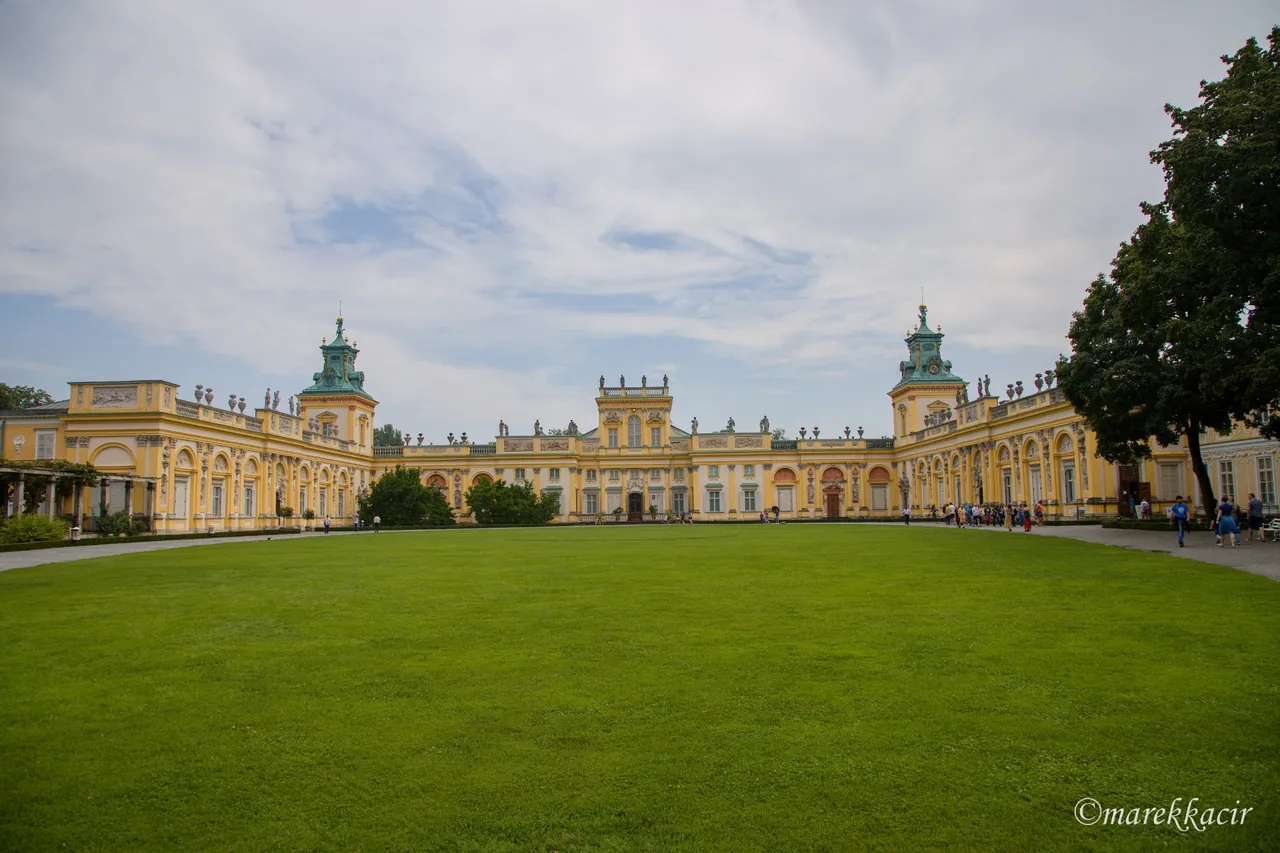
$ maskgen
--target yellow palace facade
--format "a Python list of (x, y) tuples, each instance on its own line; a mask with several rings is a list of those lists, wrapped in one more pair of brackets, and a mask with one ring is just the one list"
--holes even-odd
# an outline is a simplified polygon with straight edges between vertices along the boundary
[[(400, 465), (417, 470), (425, 484), (442, 490), (464, 522), (468, 517), (465, 491), (483, 478), (529, 483), (560, 495), (559, 521), (638, 520), (675, 511), (699, 521), (750, 519), (775, 506), (783, 519), (899, 517), (906, 505), (918, 516), (950, 503), (1044, 502), (1049, 518), (1127, 515), (1145, 497), (1158, 513), (1178, 496), (1197, 492), (1184, 447), (1153, 448), (1153, 457), (1135, 466), (1117, 466), (1096, 456), (1093, 435), (1053, 383), (1052, 372), (1036, 376), (1035, 389), (1008, 386), (1002, 398), (981, 378), (974, 394), (941, 355), (943, 334), (930, 328), (922, 305), (917, 326), (908, 336), (899, 379), (889, 392), (895, 434), (878, 438), (802, 430), (799, 438), (775, 438), (766, 417), (753, 429), (730, 422), (719, 430), (677, 426), (671, 419), (673, 396), (667, 379), (611, 384), (601, 377), (596, 391), (594, 424), (581, 430), (572, 422), (565, 434), (512, 434), (504, 423), (492, 442), (372, 446), (377, 402), (367, 391), (340, 317), (334, 339), (322, 344), (323, 367), (281, 412), (278, 393), (251, 410), (245, 400), (229, 396), (226, 407), (202, 386), (185, 398), (178, 385), (161, 379), (70, 383), (70, 399), (38, 408), (0, 413), (0, 472), (17, 481), (4, 511), (14, 515), (27, 502), (26, 478), (48, 473), (38, 463), (55, 460), (91, 464), (104, 475), (99, 486), (60, 494), (50, 482), (36, 498), (37, 511), (73, 517), (91, 529), (93, 515), (128, 511), (158, 533), (270, 528), (283, 524), (278, 509), (308, 510), (347, 525), (355, 515), (358, 498), (380, 475)], [(1219, 493), (1258, 494), (1274, 513), (1277, 444), (1241, 427), (1226, 435), (1205, 435), (1205, 456)]]

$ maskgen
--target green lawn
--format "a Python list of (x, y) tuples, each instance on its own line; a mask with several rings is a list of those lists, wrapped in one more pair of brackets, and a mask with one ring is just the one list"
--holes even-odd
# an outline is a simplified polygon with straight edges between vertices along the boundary
[[(31, 850), (769, 850), (917, 850), (1274, 849), (1280, 834), (1280, 584), (1248, 574), (1174, 558), (1044, 537), (855, 525), (779, 525), (382, 533), (194, 548), (0, 572), (0, 848)], [(1244, 823), (1182, 832), (1167, 826), (1079, 826), (1072, 805), (1089, 795), (1106, 806), (1150, 808), (1197, 796), (1202, 806), (1252, 807)]]

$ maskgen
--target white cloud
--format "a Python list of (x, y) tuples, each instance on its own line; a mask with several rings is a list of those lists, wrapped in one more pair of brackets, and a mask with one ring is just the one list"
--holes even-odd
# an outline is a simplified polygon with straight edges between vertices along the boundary
[[(881, 406), (920, 287), (951, 340), (1002, 358), (1019, 349), (1055, 353), (1084, 288), (1137, 220), (1136, 204), (1161, 188), (1145, 152), (1168, 134), (1163, 102), (1190, 103), (1200, 78), (1220, 75), (1216, 58), (1267, 27), (1265, 4), (1226, 4), (1209, 19), (1194, 4), (1077, 4), (1050, 12), (997, 3), (483, 3), (31, 3), (0, 9), (0, 163), (0, 293), (37, 293), (129, 324), (138, 335), (265, 363), (306, 378), (337, 301), (342, 298), (374, 392), (392, 419), (452, 429), (463, 418), (564, 421), (590, 406), (580, 379), (672, 359), (616, 351), (619, 336), (682, 341), (694, 352), (811, 375), (836, 363), (883, 364), (883, 377), (859, 369), (849, 392), (862, 406)], [(333, 241), (325, 218), (346, 206), (392, 210), (421, 246)], [(679, 251), (642, 250), (607, 237), (631, 232), (679, 235)], [(805, 412), (846, 420), (834, 402), (816, 401)], [(723, 393), (745, 403), (755, 391), (744, 381)]]

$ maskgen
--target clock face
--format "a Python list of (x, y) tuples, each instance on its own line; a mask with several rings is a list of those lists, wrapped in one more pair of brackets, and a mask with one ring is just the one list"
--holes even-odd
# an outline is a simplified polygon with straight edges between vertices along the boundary
[(323, 382), (327, 386), (333, 386), (336, 381), (336, 374), (331, 368), (325, 371)]
[(928, 370), (930, 374), (937, 374), (940, 372), (941, 366), (938, 360), (936, 358), (930, 360)]

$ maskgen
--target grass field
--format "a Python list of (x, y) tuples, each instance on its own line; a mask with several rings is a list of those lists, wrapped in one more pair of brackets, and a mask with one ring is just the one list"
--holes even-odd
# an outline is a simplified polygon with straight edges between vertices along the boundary
[[(27, 850), (724, 850), (1273, 850), (1280, 835), (1280, 585), (1260, 577), (1174, 558), (1040, 537), (854, 524), (385, 533), (187, 549), (0, 572), (0, 847)], [(1108, 807), (1163, 807), (1176, 797), (1200, 797), (1200, 806), (1251, 807), (1244, 824), (1181, 832), (1170, 826), (1080, 826), (1072, 805), (1089, 795)]]

